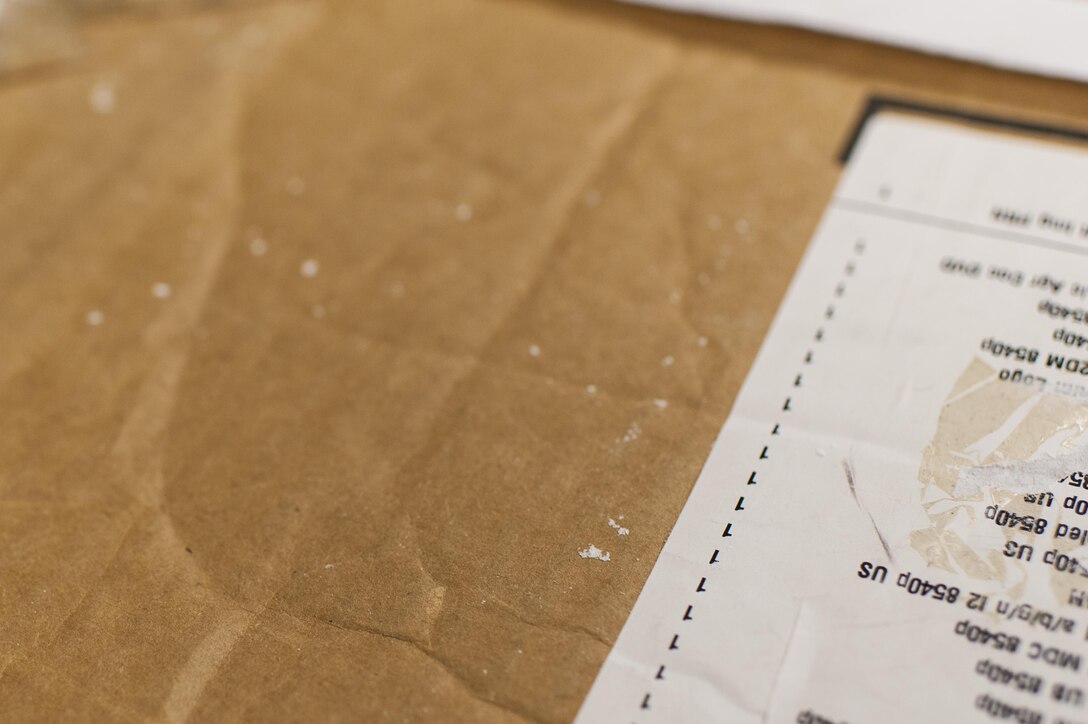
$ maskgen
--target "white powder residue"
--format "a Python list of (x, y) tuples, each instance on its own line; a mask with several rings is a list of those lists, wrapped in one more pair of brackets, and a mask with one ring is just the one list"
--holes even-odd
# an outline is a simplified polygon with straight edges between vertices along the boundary
[(330, 569), (334, 568), (334, 564), (332, 563), (328, 563), (324, 565), (325, 570), (326, 569)]
[(748, 232), (750, 227), (748, 222), (742, 218), (737, 220), (734, 226), (736, 232), (742, 235)]
[(466, 203), (460, 203), (455, 207), (454, 214), (456, 219), (461, 222), (466, 222), (472, 219), (473, 215), (473, 207)]
[(653, 400), (653, 403), (658, 409), (663, 410), (667, 408), (668, 404), (668, 400), (658, 398), (658, 399)]
[(666, 355), (661, 361), (662, 367), (670, 367), (675, 361), (673, 355)]
[(168, 299), (172, 294), (172, 289), (171, 285), (165, 282), (157, 282), (152, 285), (151, 292), (152, 296), (158, 299)]
[(708, 338), (704, 336), (701, 336), (697, 338), (696, 342), (699, 347), (706, 347), (708, 344)]
[(104, 321), (104, 313), (96, 309), (87, 312), (85, 319), (87, 324), (91, 326), (100, 326)]
[(637, 422), (633, 422), (619, 442), (628, 443), (638, 439), (641, 433), (641, 429)]
[(258, 236), (251, 239), (248, 246), (250, 253), (254, 256), (260, 257), (266, 254), (268, 250), (268, 243), (263, 237)]
[[(608, 518), (607, 522), (610, 528), (614, 528), (619, 536), (627, 536), (630, 532), (629, 528), (623, 526), (618, 523), (612, 518)], [(622, 520), (624, 516), (619, 516), (619, 519)]]
[(594, 384), (588, 384), (585, 389), (587, 393), (592, 395), (598, 393), (598, 387)]
[(531, 344), (528, 348), (528, 352), (533, 358), (541, 356), (541, 348), (535, 344)]
[(318, 274), (320, 267), (319, 262), (314, 259), (307, 259), (301, 263), (299, 272), (304, 278), (313, 278)]
[(587, 548), (582, 549), (578, 551), (579, 556), (584, 559), (596, 559), (607, 563), (610, 559), (610, 553), (606, 551), (603, 551), (591, 543)]
[(112, 113), (116, 105), (116, 89), (113, 82), (104, 80), (100, 80), (93, 85), (89, 91), (88, 96), (88, 102), (91, 108), (94, 112), (102, 115)]
[(681, 302), (681, 292), (678, 290), (674, 290), (670, 292), (669, 299), (671, 304), (677, 305)]
[(389, 287), (389, 294), (395, 298), (402, 298), (405, 294), (405, 285), (401, 282), (397, 281), (392, 283)]

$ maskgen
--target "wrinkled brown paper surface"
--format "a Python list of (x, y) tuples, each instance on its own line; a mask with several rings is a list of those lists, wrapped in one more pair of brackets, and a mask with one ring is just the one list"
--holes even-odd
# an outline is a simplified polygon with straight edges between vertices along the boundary
[[(1052, 120), (1088, 118), (1088, 93), (1081, 87), (803, 33), (693, 18), (599, 2), (517, 0), (171, 3), (58, 3), (53, 46), (31, 39), (0, 79), (0, 718), (7, 721), (563, 721), (573, 716), (635, 599), (725, 416), (837, 177), (836, 153), (867, 93), (881, 91)], [(610, 554), (608, 562), (578, 555), (591, 544)]]

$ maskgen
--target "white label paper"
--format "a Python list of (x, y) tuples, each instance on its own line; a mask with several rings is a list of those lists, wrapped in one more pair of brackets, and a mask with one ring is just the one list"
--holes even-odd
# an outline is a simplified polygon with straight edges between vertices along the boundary
[(871, 118), (731, 412), (664, 549), (579, 714), (578, 722), (1047, 722), (1088, 722), (1088, 150), (898, 115)]

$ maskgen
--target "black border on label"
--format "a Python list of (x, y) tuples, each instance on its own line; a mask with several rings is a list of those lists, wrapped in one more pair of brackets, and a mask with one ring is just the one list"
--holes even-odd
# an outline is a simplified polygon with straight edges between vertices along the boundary
[(1024, 132), (1038, 135), (1062, 138), (1088, 143), (1088, 130), (1062, 125), (1034, 122), (1001, 116), (989, 113), (971, 111), (956, 107), (939, 105), (876, 94), (869, 96), (856, 122), (838, 156), (838, 161), (844, 165), (848, 162), (867, 123), (875, 115), (883, 111), (898, 110), (933, 117), (963, 121), (1005, 130)]

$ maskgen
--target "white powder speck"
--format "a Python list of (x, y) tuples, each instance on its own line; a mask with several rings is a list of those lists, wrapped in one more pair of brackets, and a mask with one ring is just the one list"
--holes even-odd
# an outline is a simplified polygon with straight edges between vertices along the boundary
[(330, 569), (334, 568), (334, 564), (332, 563), (328, 563), (324, 565), (325, 570), (326, 569)]
[(165, 282), (157, 282), (152, 285), (151, 292), (154, 297), (158, 299), (166, 299), (170, 297), (172, 293), (172, 289), (171, 285)]
[(601, 201), (601, 194), (599, 190), (595, 189), (588, 189), (583, 196), (583, 200), (586, 206), (591, 207), (595, 207), (599, 205)]
[(531, 344), (528, 348), (528, 353), (533, 357), (539, 357), (541, 354), (541, 348), (535, 344)]
[(591, 543), (587, 548), (582, 549), (578, 551), (579, 556), (584, 559), (596, 559), (607, 563), (610, 559), (610, 553), (606, 551), (603, 551)]
[(714, 231), (718, 230), (722, 228), (722, 219), (718, 215), (712, 214), (707, 217), (706, 225), (709, 229)]
[(262, 256), (268, 252), (268, 244), (266, 240), (259, 236), (258, 236), (250, 240), (249, 245), (249, 251), (254, 256)]
[(300, 196), (306, 191), (306, 183), (304, 179), (299, 176), (291, 176), (286, 182), (285, 187), (288, 193), (293, 196)]
[(638, 439), (641, 433), (641, 429), (637, 422), (633, 422), (619, 442), (628, 443)]
[(678, 290), (674, 290), (670, 293), (669, 298), (670, 302), (675, 305), (679, 304), (681, 300), (681, 292)]
[[(630, 532), (629, 528), (622, 526), (613, 519), (609, 517), (607, 522), (609, 527), (615, 529), (618, 536), (627, 536)], [(621, 521), (624, 516), (620, 516)]]
[(696, 342), (699, 347), (706, 347), (708, 344), (708, 338), (704, 336), (701, 336), (697, 338)]
[(749, 223), (744, 219), (742, 218), (737, 220), (734, 226), (736, 232), (740, 234), (746, 234), (749, 230)]
[(319, 319), (326, 317), (326, 310), (324, 306), (320, 305), (314, 305), (311, 309), (311, 313), (314, 318)]
[(666, 355), (661, 361), (661, 365), (664, 367), (668, 367), (673, 365), (675, 361), (673, 355)]
[(314, 259), (307, 259), (300, 264), (300, 274), (306, 278), (313, 278), (318, 274), (320, 266), (318, 261)]
[(97, 309), (87, 312), (85, 319), (87, 324), (91, 326), (100, 326), (104, 321), (104, 313)]
[(91, 108), (95, 113), (102, 114), (109, 114), (115, 109), (116, 103), (116, 89), (113, 82), (104, 80), (100, 80), (93, 85), (89, 91), (88, 96), (88, 102)]
[(662, 410), (666, 409), (668, 404), (667, 400), (663, 399), (656, 399), (652, 402), (657, 408)]
[(473, 210), (472, 206), (466, 203), (460, 203), (455, 208), (454, 213), (455, 217), (458, 221), (465, 222), (469, 221), (473, 216)]
[(588, 384), (585, 389), (588, 394), (596, 394), (598, 391), (598, 387), (594, 384)]

